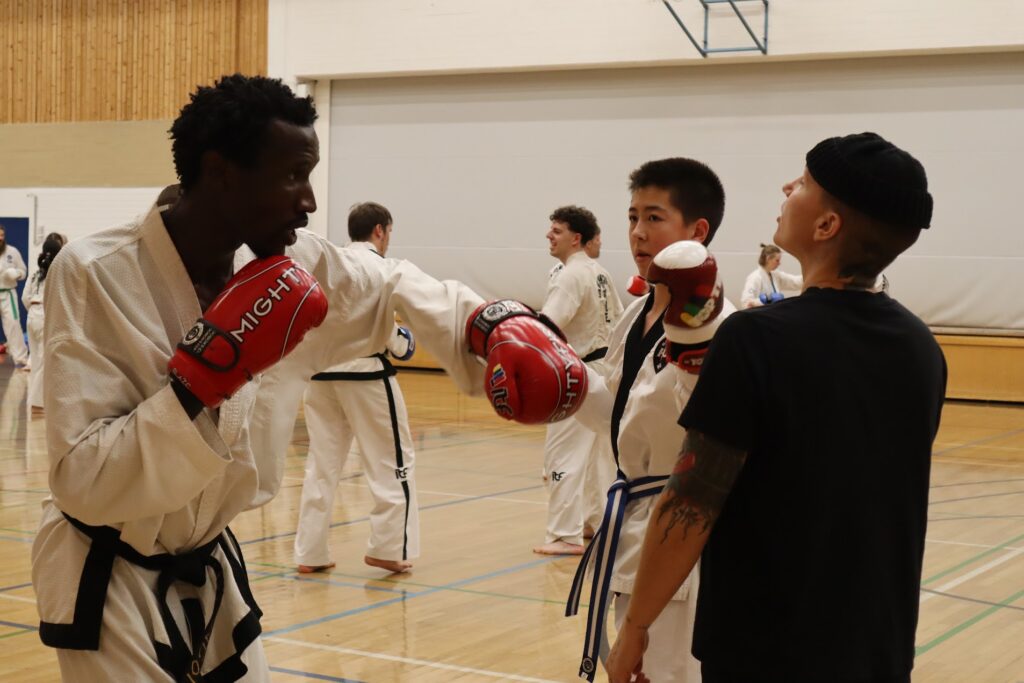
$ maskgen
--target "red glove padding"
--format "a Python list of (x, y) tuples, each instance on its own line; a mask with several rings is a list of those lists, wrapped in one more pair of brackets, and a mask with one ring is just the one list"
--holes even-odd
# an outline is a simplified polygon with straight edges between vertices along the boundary
[(647, 280), (638, 275), (632, 275), (628, 282), (627, 288), (627, 292), (633, 296), (638, 297), (648, 294), (649, 290), (649, 285)]
[(702, 244), (692, 241), (680, 241), (667, 246), (655, 256), (648, 269), (647, 280), (653, 284), (663, 284), (669, 288), (671, 300), (664, 314), (665, 335), (668, 340), (667, 356), (670, 361), (688, 373), (699, 374), (704, 356), (719, 322), (726, 316), (720, 316), (726, 302), (715, 259)]
[(306, 332), (322, 323), (327, 313), (328, 303), (316, 279), (287, 256), (279, 255), (252, 261), (236, 273), (179, 344), (169, 363), (169, 372), (206, 406), (215, 408), (254, 376), (281, 360), (302, 340)]
[(487, 359), (485, 390), (495, 411), (504, 418), (526, 424), (557, 422), (570, 416), (581, 406), (587, 391), (587, 375), (585, 366), (555, 325), (524, 304), (510, 299), (482, 304), (470, 317), (466, 329), (468, 343), (473, 353)]

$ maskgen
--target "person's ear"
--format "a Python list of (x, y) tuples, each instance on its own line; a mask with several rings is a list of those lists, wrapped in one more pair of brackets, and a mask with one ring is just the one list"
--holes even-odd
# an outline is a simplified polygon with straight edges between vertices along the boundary
[(831, 209), (825, 212), (816, 220), (814, 232), (814, 241), (828, 241), (836, 238), (842, 230), (843, 226), (843, 220), (841, 215)]
[(706, 218), (701, 218), (693, 223), (694, 232), (692, 240), (700, 243), (705, 244), (710, 232), (710, 225)]

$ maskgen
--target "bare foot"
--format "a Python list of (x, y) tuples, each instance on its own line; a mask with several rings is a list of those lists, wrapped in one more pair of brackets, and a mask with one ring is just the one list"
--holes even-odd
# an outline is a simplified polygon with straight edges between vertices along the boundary
[(410, 571), (413, 566), (412, 561), (398, 560), (386, 560), (372, 557), (368, 555), (364, 557), (364, 563), (370, 566), (385, 569), (393, 573), (402, 573)]
[(327, 563), (329, 564), (311, 566), (299, 564), (297, 567), (297, 571), (303, 574), (324, 572), (336, 566), (334, 562)]
[(593, 527), (589, 524), (585, 524), (583, 530), (583, 535), (582, 533), (584, 539), (591, 539), (595, 536), (595, 531)]
[(584, 548), (582, 545), (572, 544), (560, 540), (554, 542), (545, 544), (534, 548), (533, 552), (538, 554), (547, 555), (582, 555), (584, 552)]

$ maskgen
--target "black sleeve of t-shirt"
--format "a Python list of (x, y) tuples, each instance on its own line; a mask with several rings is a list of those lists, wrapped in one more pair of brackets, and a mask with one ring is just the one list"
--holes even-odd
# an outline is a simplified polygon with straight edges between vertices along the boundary
[(748, 314), (738, 313), (730, 316), (716, 332), (702, 365), (698, 382), (679, 420), (681, 426), (701, 432), (749, 453), (754, 445), (760, 403), (751, 362), (757, 355), (749, 352), (757, 343)]

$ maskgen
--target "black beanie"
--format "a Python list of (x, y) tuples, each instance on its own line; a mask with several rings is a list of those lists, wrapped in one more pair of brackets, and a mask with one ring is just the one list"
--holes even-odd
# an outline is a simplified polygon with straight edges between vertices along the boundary
[(850, 207), (884, 223), (907, 228), (926, 229), (930, 226), (934, 200), (927, 190), (927, 178), (923, 166), (911, 155), (874, 133), (867, 132), (823, 140), (806, 154), (806, 165), (810, 174), (818, 184), (830, 194)]

